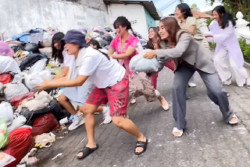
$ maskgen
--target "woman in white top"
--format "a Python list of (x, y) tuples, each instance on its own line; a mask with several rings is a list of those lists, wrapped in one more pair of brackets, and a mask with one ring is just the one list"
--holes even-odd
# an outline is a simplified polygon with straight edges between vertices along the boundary
[[(209, 26), (211, 34), (206, 35), (204, 36), (208, 38), (212, 38), (216, 45), (214, 60), (214, 64), (219, 74), (221, 81), (226, 85), (231, 85), (232, 73), (233, 73), (235, 77), (237, 85), (240, 87), (244, 86), (244, 84), (249, 85), (249, 77), (247, 72), (245, 68), (243, 67), (244, 63), (244, 59), (237, 37), (235, 33), (235, 23), (231, 14), (227, 12), (223, 6), (218, 6), (213, 9), (213, 17), (214, 19)], [(228, 63), (229, 60), (229, 65)], [(231, 71), (232, 68), (232, 72)]]
[[(82, 119), (82, 113), (78, 112), (77, 111), (73, 106), (72, 103), (78, 106), (83, 106), (90, 92), (93, 87), (93, 83), (87, 82), (86, 83), (80, 86), (67, 88), (64, 88), (62, 94), (58, 97), (58, 101), (74, 118), (72, 123), (68, 128), (69, 130), (73, 130), (84, 124), (84, 119)], [(75, 58), (75, 56), (71, 55), (68, 54), (64, 49), (65, 42), (63, 39), (64, 35), (65, 36), (62, 32), (58, 32), (53, 36), (52, 41), (52, 57), (59, 62), (63, 64), (62, 73), (54, 77), (55, 80), (59, 80), (64, 81), (64, 80), (73, 79), (77, 76), (76, 69), (79, 59)], [(106, 124), (111, 122), (111, 118), (109, 115), (109, 108), (107, 107), (102, 107), (100, 106), (98, 110), (103, 111), (104, 119), (104, 123)]]
[(93, 152), (99, 148), (95, 141), (94, 137), (95, 119), (94, 112), (96, 112), (99, 105), (108, 103), (110, 108), (110, 114), (112, 118), (112, 122), (118, 127), (124, 130), (132, 135), (136, 137), (137, 141), (134, 153), (138, 155), (146, 151), (147, 145), (147, 140), (145, 136), (139, 131), (133, 122), (126, 117), (126, 113), (128, 101), (129, 91), (129, 82), (128, 75), (125, 70), (117, 61), (113, 59), (109, 59), (99, 51), (90, 47), (86, 48), (86, 43), (84, 35), (78, 31), (74, 30), (69, 30), (64, 38), (65, 42), (66, 40), (65, 50), (70, 54), (74, 55), (79, 60), (76, 67), (76, 78), (68, 80), (61, 82), (56, 80), (54, 81), (50, 81), (46, 80), (43, 84), (37, 85), (37, 89), (41, 90), (45, 89), (61, 87), (73, 87), (80, 86), (84, 84), (89, 81), (95, 85), (90, 94), (84, 105), (80, 107), (80, 111), (85, 114), (85, 125), (87, 136), (88, 141), (86, 146), (78, 153), (77, 158), (82, 159), (86, 157)]

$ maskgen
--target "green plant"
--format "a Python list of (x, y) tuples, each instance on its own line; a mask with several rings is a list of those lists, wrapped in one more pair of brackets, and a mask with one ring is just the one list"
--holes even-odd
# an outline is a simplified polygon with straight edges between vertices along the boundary
[(209, 44), (210, 50), (214, 51), (216, 47), (216, 43), (212, 42), (209, 42)]
[(250, 44), (247, 44), (245, 40), (243, 39), (239, 39), (239, 41), (240, 47), (243, 53), (244, 58), (246, 62), (250, 63)]

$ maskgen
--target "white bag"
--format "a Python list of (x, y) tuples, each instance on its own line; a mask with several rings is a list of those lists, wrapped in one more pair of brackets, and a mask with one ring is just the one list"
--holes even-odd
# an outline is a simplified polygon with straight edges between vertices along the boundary
[(14, 116), (13, 114), (13, 110), (11, 106), (8, 102), (3, 102), (1, 103), (0, 104), (0, 118), (3, 118), (6, 122), (7, 126), (11, 125), (13, 121)]
[(47, 70), (43, 70), (45, 71), (42, 71), (38, 73), (33, 73), (25, 76), (25, 84), (30, 90), (34, 90), (35, 86), (39, 84), (42, 84), (44, 79), (51, 80), (52, 80), (51, 72)]
[(139, 54), (135, 56), (130, 60), (130, 64), (129, 65), (131, 70), (134, 71), (140, 72), (144, 72), (148, 73), (157, 72), (161, 69), (161, 65), (156, 58), (149, 59), (145, 58), (144, 59), (144, 54), (149, 50), (145, 50)]

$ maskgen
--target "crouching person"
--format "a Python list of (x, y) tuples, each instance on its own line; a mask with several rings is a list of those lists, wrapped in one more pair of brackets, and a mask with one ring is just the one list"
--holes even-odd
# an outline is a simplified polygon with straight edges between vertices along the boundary
[(94, 136), (95, 118), (94, 114), (97, 110), (98, 106), (108, 103), (110, 108), (110, 115), (112, 118), (112, 122), (118, 127), (135, 136), (137, 140), (136, 145), (134, 152), (137, 155), (141, 154), (146, 151), (147, 145), (147, 140), (145, 136), (139, 131), (134, 123), (126, 117), (126, 113), (129, 93), (128, 88), (129, 80), (125, 70), (117, 61), (113, 59), (109, 59), (99, 51), (94, 49), (91, 47), (86, 48), (86, 43), (84, 35), (78, 31), (74, 30), (69, 30), (64, 38), (65, 42), (65, 49), (67, 53), (76, 57), (81, 57), (81, 62), (78, 66), (78, 75), (75, 79), (67, 80), (63, 82), (51, 81), (45, 80), (43, 84), (37, 86), (38, 90), (61, 87), (72, 87), (79, 86), (83, 84), (88, 80), (94, 84), (94, 87), (84, 105), (79, 110), (85, 114), (85, 125), (87, 136), (88, 141), (86, 146), (78, 153), (77, 158), (79, 159), (83, 159), (93, 152), (99, 148), (95, 141)]

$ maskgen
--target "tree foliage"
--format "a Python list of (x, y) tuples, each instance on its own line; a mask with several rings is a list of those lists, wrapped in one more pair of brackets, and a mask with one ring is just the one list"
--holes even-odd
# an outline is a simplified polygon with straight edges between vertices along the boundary
[[(224, 4), (224, 6), (229, 13), (230, 13), (235, 17), (237, 12), (240, 11), (243, 13), (244, 17), (244, 19), (250, 21), (250, 0), (218, 0)], [(216, 0), (206, 0), (212, 5), (215, 1)]]

